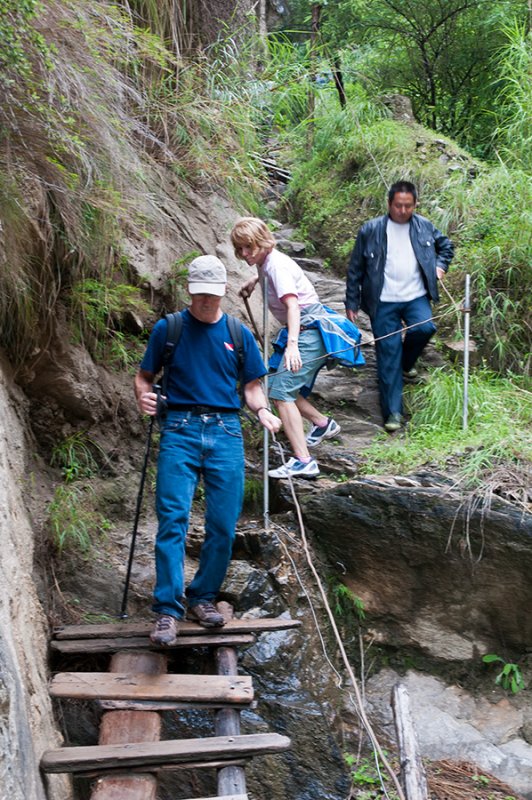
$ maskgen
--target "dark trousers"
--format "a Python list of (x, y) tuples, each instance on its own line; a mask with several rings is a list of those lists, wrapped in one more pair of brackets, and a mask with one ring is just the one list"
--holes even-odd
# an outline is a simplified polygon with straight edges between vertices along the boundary
[(407, 371), (413, 368), (420, 354), (437, 329), (431, 319), (432, 313), (430, 303), (426, 295), (407, 302), (380, 302), (374, 316), (371, 320), (373, 334), (377, 339), (395, 331), (401, 331), (403, 321), (406, 326), (422, 323), (408, 330), (403, 340), (400, 332), (376, 342), (377, 369), (381, 407), (384, 420), (394, 413), (402, 414), (403, 371)]

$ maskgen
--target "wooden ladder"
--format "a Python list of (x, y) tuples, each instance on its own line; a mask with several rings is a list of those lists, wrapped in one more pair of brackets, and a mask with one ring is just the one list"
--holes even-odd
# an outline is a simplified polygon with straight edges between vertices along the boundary
[[(244, 766), (254, 756), (280, 752), (290, 747), (290, 740), (284, 736), (269, 733), (246, 735), (240, 734), (240, 709), (249, 707), (254, 697), (251, 677), (237, 675), (237, 646), (254, 643), (257, 633), (298, 627), (300, 623), (293, 620), (263, 618), (251, 620), (233, 620), (231, 606), (220, 602), (219, 607), (227, 621), (224, 627), (211, 632), (194, 623), (182, 622), (176, 643), (170, 648), (156, 647), (149, 639), (150, 623), (122, 623), (114, 625), (65, 626), (55, 629), (51, 649), (64, 654), (113, 653), (108, 673), (57, 673), (49, 684), (52, 697), (97, 700), (105, 710), (100, 723), (99, 744), (94, 746), (68, 747), (47, 751), (42, 755), (41, 768), (45, 773), (67, 772), (95, 778), (90, 800), (155, 800), (157, 788), (157, 773), (160, 769), (197, 768), (217, 768), (217, 798), (198, 798), (194, 800), (248, 800)], [(215, 709), (215, 736), (200, 739), (161, 740), (161, 712), (189, 707)], [(197, 646), (215, 648), (216, 675), (188, 675), (167, 674), (167, 652), (172, 649)]]

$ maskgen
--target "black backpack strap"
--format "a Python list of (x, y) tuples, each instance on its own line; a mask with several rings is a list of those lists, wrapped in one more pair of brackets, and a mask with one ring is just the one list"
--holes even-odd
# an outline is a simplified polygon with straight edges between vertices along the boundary
[(227, 323), (232, 341), (236, 348), (239, 376), (239, 380), (243, 371), (244, 363), (243, 333), (241, 321), (237, 318), (227, 314)]
[(162, 391), (162, 396), (167, 397), (167, 391), (169, 372), (169, 368), (175, 348), (179, 341), (183, 325), (183, 321), (181, 312), (176, 312), (166, 315), (167, 328), (166, 341), (164, 349), (162, 362), (163, 366)]
[(241, 412), (250, 419), (244, 408), (245, 407), (244, 386), (243, 376), (244, 364), (243, 326), (241, 321), (237, 318), (227, 314), (227, 322), (231, 339), (236, 349), (239, 380), (239, 394), (240, 398)]
[[(174, 351), (180, 339), (183, 325), (183, 321), (181, 312), (176, 312), (166, 315), (167, 328), (166, 341), (164, 349), (162, 362), (163, 366), (163, 376), (161, 384), (161, 393), (163, 397), (167, 397), (167, 390), (170, 364), (172, 360)], [(236, 349), (240, 388), (240, 393), (242, 398), (243, 387), (242, 376), (244, 364), (244, 357), (243, 334), (242, 322), (237, 318), (227, 314), (227, 323), (231, 339)]]

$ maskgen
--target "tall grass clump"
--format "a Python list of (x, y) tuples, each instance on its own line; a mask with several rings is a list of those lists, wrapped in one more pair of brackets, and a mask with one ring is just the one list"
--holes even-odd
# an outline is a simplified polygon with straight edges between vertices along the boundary
[(463, 389), (463, 377), (461, 371), (441, 368), (433, 371), (426, 385), (413, 387), (407, 398), (412, 416), (403, 436), (391, 440), (382, 438), (364, 452), (365, 462), (363, 470), (366, 474), (394, 470), (407, 472), (426, 464), (450, 469), (457, 482), (470, 489), (481, 489), (497, 483), (497, 492), (504, 495), (508, 489), (525, 505), (530, 487), (530, 463), (532, 459), (532, 440), (530, 433), (532, 422), (532, 393), (524, 388), (521, 381), (502, 377), (483, 368), (471, 372), (469, 384), (468, 427), (466, 431), (462, 431)]
[(530, 310), (532, 306), (532, 182), (526, 172), (501, 165), (485, 171), (464, 192), (457, 194), (455, 203), (451, 194), (448, 203), (449, 225), (456, 229), (457, 254), (456, 259), (462, 273), (470, 273), (472, 280), (472, 303), (471, 328), (480, 351), (490, 366), (501, 372), (511, 371), (526, 376), (530, 374), (532, 343), (532, 329), (530, 323)]
[(99, 461), (106, 461), (106, 454), (98, 444), (91, 439), (85, 431), (77, 431), (56, 444), (52, 451), (50, 462), (51, 466), (60, 468), (65, 483), (70, 483), (79, 479), (91, 477), (99, 471)]
[(336, 108), (317, 121), (313, 147), (308, 157), (294, 160), (294, 177), (287, 194), (287, 201), (316, 245), (340, 274), (345, 274), (349, 257), (359, 228), (367, 219), (385, 213), (387, 188), (400, 177), (411, 180), (418, 185), (421, 199), (420, 213), (429, 216), (438, 224), (441, 213), (441, 194), (443, 186), (450, 193), (453, 186), (463, 186), (470, 159), (456, 146), (449, 142), (448, 151), (465, 169), (449, 172), (446, 164), (437, 159), (440, 153), (437, 136), (416, 126), (405, 125), (386, 118), (385, 110), (370, 102), (361, 90), (351, 94), (352, 102), (342, 111)]
[(139, 346), (135, 349), (133, 345), (134, 337), (130, 336), (126, 338), (123, 329), (126, 312), (146, 313), (150, 310), (148, 304), (143, 300), (137, 287), (108, 280), (103, 281), (87, 278), (73, 283), (69, 293), (69, 302), (75, 322), (74, 331), (77, 339), (82, 342), (94, 358), (98, 361), (118, 362), (120, 366), (128, 366), (127, 343), (135, 352), (135, 358), (138, 354)]
[(497, 127), (494, 134), (494, 144), (503, 160), (508, 164), (524, 170), (530, 174), (532, 170), (532, 33), (525, 24), (515, 20), (502, 28), (508, 40), (499, 55), (500, 83), (502, 87), (498, 93)]

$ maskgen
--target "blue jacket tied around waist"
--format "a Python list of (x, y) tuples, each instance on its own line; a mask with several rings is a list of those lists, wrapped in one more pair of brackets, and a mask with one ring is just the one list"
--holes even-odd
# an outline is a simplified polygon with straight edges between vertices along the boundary
[[(301, 310), (301, 325), (304, 329), (317, 328), (320, 332), (327, 355), (326, 359), (313, 376), (311, 385), (305, 386), (301, 393), (306, 396), (310, 393), (319, 369), (325, 366), (329, 369), (339, 366), (355, 367), (365, 365), (365, 360), (360, 349), (361, 334), (357, 326), (341, 315), (330, 308), (321, 304), (314, 304)], [(288, 331), (285, 326), (280, 331), (273, 345), (274, 350), (269, 361), (269, 368), (271, 372), (277, 371), (282, 361), (284, 351), (287, 345)]]

